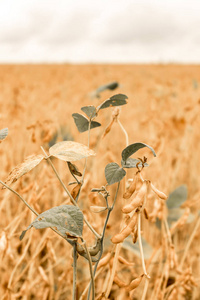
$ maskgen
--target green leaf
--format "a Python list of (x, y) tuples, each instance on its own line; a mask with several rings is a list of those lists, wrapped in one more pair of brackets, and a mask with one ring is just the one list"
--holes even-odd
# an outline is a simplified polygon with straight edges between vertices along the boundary
[(182, 185), (177, 188), (171, 193), (170, 194), (166, 202), (168, 209), (177, 208), (179, 208), (187, 199), (188, 194), (187, 190), (187, 186), (186, 185)]
[[(134, 245), (133, 243), (131, 235), (124, 240), (122, 244), (122, 248), (126, 249), (126, 250), (130, 251), (140, 258), (141, 257), (140, 252), (140, 250), (138, 240)], [(143, 238), (142, 237), (142, 242), (144, 253), (144, 257), (145, 259), (149, 259), (151, 257), (153, 250), (152, 246)]]
[(126, 147), (122, 152), (122, 160), (126, 162), (129, 157), (140, 149), (142, 148), (147, 147), (151, 150), (154, 156), (156, 156), (156, 154), (153, 148), (146, 144), (142, 143), (135, 143), (133, 144), (132, 144)]
[(160, 219), (156, 217), (156, 221), (155, 224), (158, 229), (161, 230), (161, 220)]
[(5, 139), (7, 137), (8, 133), (8, 128), (3, 128), (5, 129), (0, 130), (0, 141)]
[(90, 119), (96, 117), (97, 113), (96, 115), (96, 108), (92, 105), (88, 106), (85, 106), (80, 109), (90, 118)]
[(96, 91), (97, 93), (104, 92), (102, 91), (109, 89), (107, 90), (112, 90), (116, 89), (119, 85), (117, 81), (115, 81), (101, 86), (99, 88), (98, 87)]
[(84, 145), (76, 142), (70, 141), (64, 141), (57, 143), (50, 148), (49, 151), (50, 155), (58, 158), (64, 161), (68, 161), (70, 162), (80, 160), (80, 159), (95, 155), (95, 152)]
[[(123, 159), (121, 162), (122, 167), (125, 168), (136, 168), (137, 163), (139, 163), (139, 165), (137, 166), (142, 167), (142, 164), (140, 160), (131, 158), (128, 158), (126, 161), (126, 163)], [(145, 167), (150, 166), (146, 163), (144, 163), (144, 165)]]
[(75, 237), (80, 237), (82, 236), (83, 226), (83, 214), (79, 208), (75, 206), (71, 205), (62, 205), (60, 206), (54, 207), (44, 212), (37, 216), (37, 217), (22, 233), (20, 237), (20, 240), (22, 240), (28, 230), (32, 227), (36, 228), (37, 229), (41, 229), (45, 228), (52, 227), (58, 231), (62, 236), (66, 238)]
[[(171, 228), (173, 224), (174, 223), (178, 221), (182, 216), (184, 214), (185, 210), (180, 208), (171, 208), (173, 209), (168, 209), (168, 214), (167, 221), (169, 225), (169, 228)], [(190, 213), (187, 219), (186, 224), (188, 224), (192, 222), (193, 222), (194, 218), (195, 218), (193, 214), (191, 213)], [(156, 219), (156, 223), (155, 223), (158, 229), (161, 229), (161, 222), (157, 217)]]
[(118, 94), (116, 95), (115, 95), (106, 100), (101, 104), (97, 107), (97, 111), (100, 111), (98, 110), (102, 109), (115, 106), (119, 106), (127, 104), (127, 100), (125, 100), (129, 98), (126, 95), (122, 94)]
[(122, 168), (116, 163), (109, 163), (105, 168), (105, 175), (108, 185), (114, 184), (115, 183), (121, 181), (126, 174), (126, 171)]
[[(168, 212), (168, 216), (167, 220), (169, 225), (169, 227), (171, 227), (173, 223), (178, 221), (184, 213), (185, 211), (185, 209), (177, 208), (172, 208), (174, 209), (169, 209)], [(190, 213), (187, 219), (187, 223), (191, 223), (194, 219), (194, 215), (191, 213)]]
[[(87, 131), (89, 128), (89, 120), (84, 116), (80, 114), (76, 113), (72, 114), (72, 115), (74, 119), (75, 125), (76, 123), (77, 128), (81, 133)], [(90, 125), (90, 129), (92, 129), (100, 126), (102, 125), (98, 122), (94, 121), (92, 121)]]
[(72, 116), (74, 119), (75, 125), (76, 123), (77, 128), (79, 131), (80, 132), (84, 132), (88, 130), (89, 124), (89, 120), (84, 116), (78, 113), (73, 113)]

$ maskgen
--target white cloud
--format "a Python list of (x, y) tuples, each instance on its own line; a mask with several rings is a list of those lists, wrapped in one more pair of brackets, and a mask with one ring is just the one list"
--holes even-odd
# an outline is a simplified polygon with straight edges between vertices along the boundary
[(194, 62), (200, 62), (200, 21), (199, 15), (200, 7), (200, 1), (196, 0), (167, 0), (163, 1), (155, 0), (150, 1), (140, 0), (103, 0), (99, 1), (83, 0), (30, 0), (5, 0), (0, 2), (0, 62), (60, 62), (64, 61), (75, 62), (157, 62), (163, 61)]

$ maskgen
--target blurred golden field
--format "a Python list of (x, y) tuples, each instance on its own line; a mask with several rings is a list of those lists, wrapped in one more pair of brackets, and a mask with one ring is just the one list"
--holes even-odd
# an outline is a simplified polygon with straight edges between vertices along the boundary
[[(136, 153), (135, 158), (146, 156), (150, 166), (142, 171), (144, 178), (150, 180), (160, 190), (168, 195), (180, 185), (187, 185), (188, 197), (184, 204), (185, 216), (172, 227), (171, 235), (174, 248), (168, 249), (166, 232), (157, 228), (153, 219), (142, 219), (142, 236), (152, 248), (151, 254), (146, 259), (147, 270), (150, 276), (146, 298), (151, 300), (182, 299), (200, 299), (200, 227), (195, 228), (199, 221), (200, 199), (200, 86), (200, 66), (185, 65), (69, 65), (0, 65), (0, 129), (8, 127), (9, 131), (8, 137), (0, 144), (0, 158), (1, 172), (0, 179), (5, 182), (11, 170), (25, 159), (29, 155), (42, 153), (41, 146), (47, 150), (53, 143), (63, 140), (72, 140), (87, 145), (87, 133), (79, 133), (71, 115), (76, 112), (81, 113), (81, 107), (87, 105), (96, 106), (114, 94), (122, 93), (128, 95), (128, 104), (120, 107), (120, 120), (129, 135), (129, 143), (142, 142), (152, 146), (158, 157), (154, 157), (147, 147)], [(71, 299), (73, 268), (71, 246), (49, 229), (38, 230), (34, 229), (28, 231), (23, 241), (18, 240), (21, 232), (36, 218), (20, 200), (20, 199), (8, 190), (2, 188), (0, 195), (0, 299), (57, 300)], [(93, 213), (90, 209), (91, 204), (103, 206), (101, 198), (90, 192), (92, 188), (105, 185), (104, 168), (109, 162), (121, 162), (121, 152), (126, 146), (125, 136), (116, 122), (110, 131), (103, 139), (102, 136), (111, 119), (112, 107), (101, 111), (97, 119), (103, 126), (91, 130), (90, 147), (96, 152), (96, 156), (88, 159), (84, 185), (79, 200), (79, 206), (97, 232), (101, 232), (105, 221), (106, 213)], [(38, 213), (62, 204), (71, 203), (48, 163), (43, 161), (40, 165), (11, 185)], [(119, 255), (131, 264), (127, 265), (122, 259), (117, 265), (116, 276), (108, 299), (142, 299), (144, 287), (144, 279), (135, 290), (129, 292), (117, 282), (117, 278), (127, 283), (143, 274), (140, 257), (130, 249), (121, 247)], [(119, 231), (121, 226), (124, 185), (121, 185), (115, 208), (108, 223), (105, 241), (104, 255), (112, 251), (114, 246), (110, 241), (111, 237)], [(100, 271), (95, 281), (96, 291), (96, 299), (104, 299), (112, 267), (112, 259)], [(90, 279), (88, 263), (83, 257), (78, 257), (77, 299), (80, 298)], [(115, 91), (106, 91), (101, 93), (101, 98), (91, 98), (91, 92), (100, 86), (116, 80), (121, 84)], [(66, 186), (73, 179), (64, 161), (52, 160)], [(155, 209), (155, 203), (161, 203), (165, 205), (163, 200), (156, 201), (156, 194), (148, 196), (147, 210), (150, 215)], [(95, 239), (84, 225), (84, 236), (89, 246), (95, 244)], [(127, 169), (127, 179), (132, 178), (137, 170)], [(116, 185), (110, 187), (111, 201), (114, 196)], [(78, 169), (83, 170), (84, 159), (77, 162)], [(190, 211), (194, 217), (191, 222), (186, 221)], [(175, 258), (169, 258), (171, 250)], [(181, 266), (181, 258), (186, 256)]]

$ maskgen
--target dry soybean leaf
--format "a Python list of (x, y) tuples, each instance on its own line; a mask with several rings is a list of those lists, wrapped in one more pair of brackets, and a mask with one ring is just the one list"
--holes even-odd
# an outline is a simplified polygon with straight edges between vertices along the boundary
[[(72, 114), (72, 116), (79, 132), (82, 132), (80, 133), (87, 131), (89, 128), (89, 120), (84, 116), (80, 114), (76, 113)], [(100, 123), (95, 121), (91, 121), (90, 128), (91, 129), (101, 126), (101, 124)]]
[(127, 104), (127, 100), (125, 100), (129, 98), (126, 95), (122, 94), (118, 94), (116, 95), (115, 95), (106, 100), (101, 104), (97, 107), (97, 111), (100, 111), (98, 110), (102, 109), (115, 106), (119, 106)]
[(26, 230), (23, 231), (20, 237), (21, 241), (28, 230), (32, 227), (39, 229), (51, 227), (53, 227), (57, 229), (63, 237), (68, 238), (69, 236), (72, 237), (80, 237), (82, 236), (83, 224), (83, 214), (79, 208), (75, 206), (69, 205), (62, 205), (60, 206), (54, 207), (44, 212), (37, 216), (37, 218), (28, 226)]
[(72, 174), (79, 176), (82, 176), (82, 173), (78, 171), (78, 169), (75, 164), (70, 163), (72, 162), (67, 162), (69, 168)]
[(126, 171), (122, 168), (116, 163), (109, 163), (105, 168), (105, 174), (106, 180), (108, 184), (109, 185), (113, 184), (117, 182), (121, 181), (126, 174)]
[(85, 106), (80, 109), (90, 118), (90, 119), (96, 117), (97, 113), (96, 115), (96, 108), (92, 105), (88, 106)]
[(146, 147), (148, 147), (152, 152), (155, 157), (156, 155), (156, 154), (153, 148), (146, 144), (142, 143), (136, 143), (132, 144), (126, 147), (122, 152), (122, 158), (123, 162), (125, 162), (126, 164), (126, 162), (129, 157), (140, 149)]
[(95, 154), (95, 152), (84, 145), (76, 142), (68, 141), (64, 141), (57, 143), (50, 148), (49, 151), (50, 155), (58, 158), (59, 159), (66, 161), (76, 161), (90, 156), (94, 156)]
[(73, 198), (75, 200), (79, 192), (81, 187), (81, 183), (77, 184), (73, 189), (72, 188), (71, 195)]
[(0, 142), (6, 138), (8, 134), (8, 128), (3, 128), (5, 129), (0, 130)]
[(5, 182), (8, 185), (16, 181), (22, 176), (30, 171), (38, 165), (44, 158), (44, 156), (42, 155), (34, 155), (27, 157), (24, 161), (24, 162), (16, 166), (10, 173), (8, 177)]

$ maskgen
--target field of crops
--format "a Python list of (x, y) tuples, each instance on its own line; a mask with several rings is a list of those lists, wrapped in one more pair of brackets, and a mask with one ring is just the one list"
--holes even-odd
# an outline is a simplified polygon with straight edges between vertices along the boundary
[[(147, 218), (142, 214), (141, 230), (145, 261), (148, 277), (144, 273), (138, 243), (134, 244), (131, 235), (118, 245), (112, 243), (110, 239), (122, 229), (127, 221), (121, 209), (129, 200), (122, 197), (137, 172), (137, 168), (126, 169), (127, 174), (121, 182), (117, 199), (106, 228), (103, 256), (108, 260), (97, 268), (95, 283), (95, 299), (143, 299), (159, 300), (200, 299), (200, 249), (199, 245), (200, 231), (200, 163), (199, 159), (200, 147), (200, 77), (199, 66), (180, 65), (69, 65), (0, 65), (0, 129), (9, 128), (8, 136), (0, 144), (0, 180), (5, 183), (12, 169), (23, 162), (25, 158), (33, 154), (43, 154), (41, 146), (47, 151), (52, 145), (63, 140), (74, 141), (88, 146), (88, 132), (79, 133), (72, 117), (72, 113), (81, 113), (81, 107), (89, 105), (97, 106), (110, 97), (117, 94), (125, 94), (128, 98), (128, 104), (119, 107), (119, 122), (114, 122), (110, 131), (105, 136), (105, 131), (117, 109), (111, 107), (101, 110), (96, 120), (101, 123), (101, 127), (93, 128), (90, 133), (90, 147), (97, 154), (88, 158), (84, 181), (78, 202), (80, 208), (91, 225), (98, 233), (102, 232), (106, 217), (106, 211), (98, 213), (92, 211), (90, 206), (105, 206), (104, 200), (96, 193), (91, 193), (91, 188), (99, 188), (106, 184), (104, 172), (105, 166), (112, 162), (121, 163), (121, 152), (127, 145), (127, 139), (120, 125), (127, 131), (129, 144), (140, 142), (150, 145), (156, 152), (156, 158), (148, 148), (140, 149), (132, 158), (147, 158), (148, 166), (142, 170), (142, 178), (151, 181), (157, 189), (170, 196), (168, 200), (162, 200), (152, 191), (148, 192), (146, 206)], [(26, 233), (24, 239), (20, 241), (19, 236), (35, 218), (34, 214), (26, 207), (19, 197), (7, 189), (0, 189), (0, 299), (63, 300), (72, 299), (73, 269), (72, 246), (50, 229), (37, 230), (33, 228)], [(47, 161), (43, 160), (39, 165), (9, 186), (25, 199), (39, 214), (55, 206), (71, 204), (70, 199)], [(77, 262), (77, 299), (87, 299), (87, 288), (90, 278), (88, 260), (79, 255)], [(74, 186), (68, 184), (74, 180), (65, 162), (52, 157), (52, 161), (64, 183), (71, 193)], [(100, 86), (117, 80), (119, 86), (114, 90), (105, 90), (95, 97), (95, 90)], [(95, 245), (95, 237), (84, 223), (83, 236), (88, 246)], [(109, 202), (113, 202), (117, 184), (108, 186), (110, 195)], [(75, 163), (82, 173), (85, 165), (85, 158)], [(130, 283), (135, 279), (135, 287), (130, 288)]]

